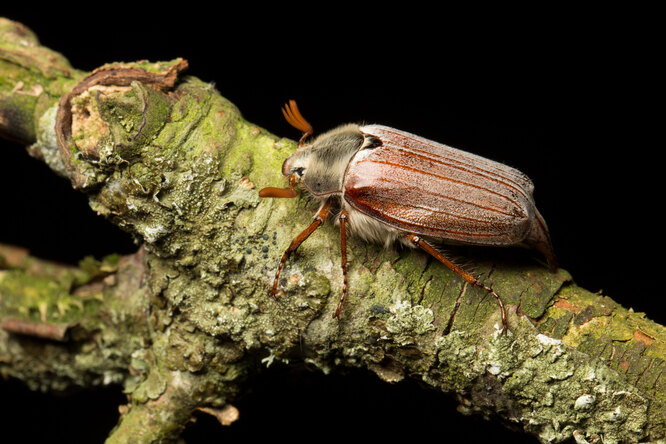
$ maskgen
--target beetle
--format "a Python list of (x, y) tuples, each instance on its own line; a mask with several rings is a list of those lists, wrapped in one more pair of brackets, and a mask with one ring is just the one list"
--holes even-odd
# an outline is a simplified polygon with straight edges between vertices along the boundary
[(281, 109), (288, 123), (302, 132), (296, 151), (285, 160), (282, 166), (282, 174), (288, 178), (289, 187), (284, 189), (269, 187), (260, 190), (259, 197), (293, 198), (298, 195), (297, 187), (301, 187), (321, 203), (312, 223), (293, 240), (280, 260), (270, 294), (276, 296), (281, 271), (290, 256), (331, 214), (335, 214), (340, 226), (343, 280), (342, 295), (333, 316), (339, 319), (347, 290), (347, 260), (346, 247), (347, 231), (367, 241), (383, 244), (387, 247), (396, 243), (423, 250), (448, 267), (470, 284), (484, 289), (495, 298), (500, 307), (503, 330), (508, 326), (504, 304), (497, 293), (447, 258), (437, 247), (440, 242), (487, 246), (510, 246), (523, 245), (534, 249), (543, 255), (552, 271), (558, 267), (546, 223), (536, 208), (533, 197), (533, 184), (525, 174), (511, 167), (404, 131), (381, 125), (345, 124), (322, 134), (309, 143), (314, 128), (302, 116), (295, 101), (291, 100)]

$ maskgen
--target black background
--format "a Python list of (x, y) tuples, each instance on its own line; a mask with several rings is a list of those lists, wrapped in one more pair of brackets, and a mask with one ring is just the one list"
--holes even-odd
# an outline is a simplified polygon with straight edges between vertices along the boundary
[[(199, 6), (195, 12), (163, 11), (140, 12), (141, 8), (69, 10), (0, 12), (34, 29), (43, 44), (65, 55), (76, 69), (91, 70), (107, 62), (187, 58), (190, 74), (215, 84), (220, 93), (238, 106), (246, 118), (276, 134), (297, 139), (300, 135), (283, 121), (279, 107), (294, 98), (317, 134), (347, 121), (384, 123), (509, 164), (527, 173), (534, 180), (536, 204), (549, 225), (557, 257), (579, 285), (605, 294), (661, 323), (666, 322), (660, 277), (662, 257), (661, 140), (655, 132), (664, 126), (656, 108), (664, 102), (656, 76), (657, 53), (648, 11), (596, 10), (431, 10), (418, 7), (385, 11), (328, 5), (318, 12), (309, 5), (303, 13), (267, 12), (257, 5), (237, 9), (221, 4), (217, 10)], [(414, 387), (411, 382), (388, 387), (371, 376), (325, 377), (313, 372), (276, 369), (257, 382), (255, 392), (240, 403), (242, 419), (230, 428), (223, 429), (204, 416), (185, 433), (189, 442), (215, 442), (230, 438), (282, 436), (293, 441), (306, 441), (323, 434), (339, 441), (351, 436), (389, 438), (405, 433), (476, 442), (520, 442), (523, 438), (489, 422), (456, 414), (454, 401)], [(13, 143), (0, 140), (0, 242), (27, 246), (34, 255), (74, 263), (87, 254), (129, 253), (136, 249), (128, 235), (90, 212), (85, 198)], [(117, 419), (115, 404), (123, 399), (117, 388), (63, 398), (34, 394), (15, 384), (2, 383), (2, 423), (22, 432), (24, 442), (67, 440), (74, 427), (87, 434), (80, 442), (100, 442)]]

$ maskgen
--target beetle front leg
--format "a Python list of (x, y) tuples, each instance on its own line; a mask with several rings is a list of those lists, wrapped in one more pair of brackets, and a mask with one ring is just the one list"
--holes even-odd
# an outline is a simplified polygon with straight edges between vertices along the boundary
[(348, 218), (347, 212), (343, 210), (340, 214), (339, 218), (341, 238), (341, 261), (343, 276), (343, 280), (342, 295), (340, 299), (339, 303), (333, 316), (335, 318), (340, 319), (341, 310), (347, 291), (347, 265), (346, 242), (346, 225)]
[(503, 302), (497, 293), (489, 287), (480, 282), (470, 274), (452, 262), (431, 245), (419, 236), (411, 234), (406, 237), (414, 244), (427, 252), (445, 265), (472, 285), (480, 287), (490, 293), (496, 300), (500, 308), (503, 331), (505, 333), (508, 329), (508, 325), (506, 313)]
[(291, 254), (296, 251), (299, 246), (326, 220), (330, 212), (331, 202), (329, 198), (321, 207), (318, 211), (312, 223), (293, 240), (283, 255), (278, 266), (272, 288), (270, 292), (271, 296), (275, 297), (279, 281), (280, 274), (286, 262)]

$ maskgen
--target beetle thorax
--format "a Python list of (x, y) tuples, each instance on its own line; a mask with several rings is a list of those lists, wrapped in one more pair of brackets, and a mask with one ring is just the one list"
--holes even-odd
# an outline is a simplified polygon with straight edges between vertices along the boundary
[(348, 164), (352, 156), (363, 145), (364, 137), (360, 132), (358, 125), (350, 124), (334, 129), (317, 137), (312, 143), (301, 147), (284, 162), (282, 171), (285, 176), (296, 175), (299, 180), (310, 193), (316, 197), (322, 198), (341, 193), (344, 175)]

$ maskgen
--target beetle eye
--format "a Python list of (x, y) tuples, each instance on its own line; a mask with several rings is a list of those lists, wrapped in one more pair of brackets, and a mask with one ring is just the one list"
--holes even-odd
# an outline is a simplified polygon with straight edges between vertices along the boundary
[(305, 168), (301, 167), (299, 167), (292, 170), (294, 174), (298, 175), (300, 179), (301, 176), (302, 178), (303, 173), (305, 170)]

